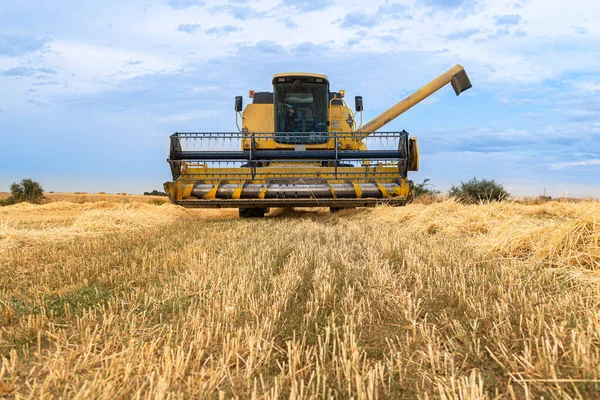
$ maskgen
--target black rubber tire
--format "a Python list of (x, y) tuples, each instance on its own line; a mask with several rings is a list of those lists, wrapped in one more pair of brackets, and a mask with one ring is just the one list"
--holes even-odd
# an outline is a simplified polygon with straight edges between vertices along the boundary
[(330, 207), (330, 212), (333, 213), (337, 213), (343, 210), (355, 209), (357, 207)]
[(262, 208), (240, 208), (239, 211), (239, 217), (242, 218), (263, 218), (265, 214), (266, 209)]

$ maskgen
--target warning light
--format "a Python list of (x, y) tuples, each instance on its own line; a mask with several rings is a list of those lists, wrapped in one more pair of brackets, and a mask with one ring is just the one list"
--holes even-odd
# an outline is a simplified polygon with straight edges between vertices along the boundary
[(250, 98), (254, 98), (255, 92), (254, 90), (249, 90), (249, 96)]
[(345, 92), (345, 90), (340, 90), (339, 92), (342, 98), (343, 96), (344, 98)]

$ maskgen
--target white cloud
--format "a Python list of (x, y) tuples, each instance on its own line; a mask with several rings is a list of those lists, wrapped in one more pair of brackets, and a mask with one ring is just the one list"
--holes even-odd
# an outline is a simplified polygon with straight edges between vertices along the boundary
[(586, 81), (572, 82), (572, 83), (575, 88), (581, 91), (587, 92), (591, 93), (600, 92), (600, 81), (594, 81), (584, 80)]
[(590, 160), (563, 162), (553, 163), (549, 166), (551, 170), (561, 170), (580, 167), (593, 166), (600, 166), (600, 159), (588, 159)]
[[(532, 83), (554, 78), (577, 66), (584, 69), (598, 69), (594, 52), (581, 51), (568, 43), (581, 43), (581, 36), (573, 30), (573, 25), (587, 29), (586, 40), (593, 40), (593, 30), (578, 11), (594, 3), (590, 0), (572, 0), (572, 7), (561, 7), (561, 0), (533, 0), (523, 3), (516, 14), (511, 5), (490, 0), (472, 1), (448, 0), (430, 0), (409, 5), (382, 0), (365, 3), (358, 0), (343, 1), (338, 0), (325, 3), (305, 0), (278, 2), (262, 0), (241, 4), (223, 5), (222, 1), (171, 0), (171, 7), (154, 5), (145, 9), (106, 4), (95, 21), (94, 31), (84, 30), (79, 38), (67, 37), (69, 30), (58, 31), (56, 41), (30, 42), (29, 47), (49, 46), (52, 51), (64, 52), (64, 42), (77, 42), (91, 51), (84, 51), (79, 58), (92, 58), (95, 62), (77, 62), (79, 76), (87, 76), (98, 83), (96, 60), (105, 65), (103, 59), (108, 47), (114, 53), (134, 52), (147, 54), (180, 67), (231, 54), (237, 46), (269, 41), (289, 49), (305, 42), (323, 45), (336, 52), (354, 52), (358, 58), (363, 51), (378, 52), (434, 52), (445, 51), (448, 64), (458, 60), (475, 73), (478, 82)], [(505, 35), (493, 40), (484, 40), (488, 36), (497, 35), (496, 22), (525, 24), (525, 28), (508, 27)], [(368, 34), (353, 39), (345, 26), (369, 26)], [(295, 6), (295, 17), (283, 28), (280, 22), (285, 10)], [(473, 9), (467, 15), (449, 17), (448, 13), (457, 8)], [(432, 14), (432, 6), (447, 12)], [(184, 38), (177, 30), (195, 34)], [(41, 60), (46, 63), (54, 58), (48, 55)], [(310, 18), (305, 18), (301, 11), (310, 12)], [(158, 69), (146, 62), (145, 66), (152, 70)], [(125, 71), (125, 78), (133, 74)], [(528, 36), (519, 38), (525, 31)]]
[(206, 120), (218, 116), (219, 114), (218, 112), (209, 110), (201, 110), (198, 109), (180, 113), (175, 113), (163, 116), (157, 118), (157, 121), (164, 122), (171, 122), (169, 123), (178, 122), (182, 122), (202, 119)]
[(205, 2), (200, 0), (169, 0), (168, 2), (169, 6), (175, 9), (188, 9), (192, 7), (201, 7), (205, 5)]
[(46, 36), (35, 36), (27, 34), (7, 33), (0, 32), (0, 55), (4, 55), (13, 57), (37, 51), (43, 48), (50, 41)]
[(140, 76), (162, 72), (174, 71), (182, 66), (181, 59), (175, 58), (164, 58), (159, 55), (149, 52), (121, 47), (92, 45), (81, 42), (56, 40), (52, 46), (55, 53), (47, 56), (47, 60), (61, 66), (58, 72), (58, 78), (70, 81), (69, 87), (56, 91), (66, 94), (75, 91), (79, 93), (96, 92), (104, 90), (111, 90), (122, 81)]

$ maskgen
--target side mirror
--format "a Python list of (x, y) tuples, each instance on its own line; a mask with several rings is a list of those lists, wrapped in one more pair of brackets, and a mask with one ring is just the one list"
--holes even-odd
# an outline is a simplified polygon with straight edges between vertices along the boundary
[(363, 110), (363, 101), (362, 96), (356, 96), (355, 99), (355, 110), (358, 112), (362, 112)]
[(243, 104), (243, 100), (242, 96), (236, 96), (235, 99), (235, 111), (237, 112), (241, 112), (242, 110)]

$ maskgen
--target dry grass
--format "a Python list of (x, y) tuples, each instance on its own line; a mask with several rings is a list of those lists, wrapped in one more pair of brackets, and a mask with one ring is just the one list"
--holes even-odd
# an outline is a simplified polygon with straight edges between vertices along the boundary
[(238, 220), (236, 210), (185, 210), (169, 205), (104, 202), (80, 204), (61, 202), (39, 206), (21, 205), (0, 208), (0, 396), (44, 398), (177, 398), (204, 397), (275, 398), (433, 398), (448, 399), (595, 398), (600, 388), (600, 202), (526, 204), (513, 203), (467, 206), (448, 201), (426, 205), (338, 212), (276, 210), (264, 220)]
[[(46, 199), (45, 203), (58, 202), (68, 202), (81, 204), (86, 203), (106, 201), (121, 203), (134, 203), (144, 202), (146, 203), (153, 202), (168, 203), (168, 198), (161, 196), (148, 196), (124, 193), (112, 194), (108, 194), (104, 192), (95, 193), (75, 192), (69, 192), (51, 193), (47, 192), (43, 194)], [(9, 192), (0, 192), (0, 199), (11, 197)]]

